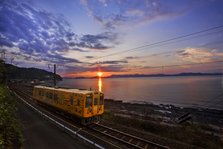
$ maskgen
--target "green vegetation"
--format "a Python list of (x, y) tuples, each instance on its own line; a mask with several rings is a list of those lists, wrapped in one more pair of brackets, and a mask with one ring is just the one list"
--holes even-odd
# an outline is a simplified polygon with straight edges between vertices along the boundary
[(5, 148), (21, 148), (22, 144), (22, 139), (21, 126), (16, 116), (15, 97), (12, 96), (9, 91), (6, 87), (5, 82), (6, 84), (6, 69), (5, 69), (3, 61), (0, 61), (0, 149)]
[(103, 118), (105, 120), (113, 122), (117, 122), (121, 125), (128, 127), (133, 128), (158, 135), (166, 138), (175, 140), (192, 145), (203, 148), (213, 148), (218, 149), (222, 148), (223, 144), (219, 137), (217, 137), (212, 134), (209, 134), (211, 135), (205, 133), (202, 125), (194, 124), (190, 124), (188, 123), (184, 125), (179, 125), (178, 127), (172, 126), (163, 125), (158, 122), (156, 123), (148, 121), (145, 121), (137, 119), (128, 118), (126, 117), (116, 116), (112, 113), (108, 111), (104, 113)]
[(15, 97), (12, 97), (12, 96), (6, 87), (2, 85), (0, 85), (0, 148), (21, 148), (22, 143), (22, 139), (21, 126), (16, 116)]

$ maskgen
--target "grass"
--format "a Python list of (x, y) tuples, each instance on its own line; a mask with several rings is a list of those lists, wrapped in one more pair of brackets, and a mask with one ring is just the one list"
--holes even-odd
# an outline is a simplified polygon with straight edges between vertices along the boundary
[(218, 149), (222, 148), (223, 144), (219, 137), (212, 135), (205, 134), (203, 130), (204, 127), (200, 125), (187, 123), (183, 125), (179, 125), (179, 127), (173, 127), (165, 125), (162, 125), (158, 122), (156, 123), (148, 121), (143, 121), (138, 119), (134, 119), (125, 117), (117, 116), (112, 113), (108, 111), (106, 111), (103, 116), (103, 119), (109, 121), (113, 122), (117, 122), (121, 125), (128, 127), (133, 128), (147, 132), (153, 133), (160, 136), (175, 140), (182, 142), (199, 147), (204, 148), (213, 148)]
[(21, 125), (16, 116), (16, 114), (15, 97), (12, 96), (9, 91), (5, 86), (6, 85), (0, 85), (0, 148), (21, 148), (22, 144), (22, 140)]

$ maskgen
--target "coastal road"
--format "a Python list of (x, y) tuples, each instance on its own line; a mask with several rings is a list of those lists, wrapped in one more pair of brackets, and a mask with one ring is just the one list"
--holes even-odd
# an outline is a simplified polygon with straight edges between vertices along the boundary
[(16, 102), (17, 108), (17, 113), (20, 120), (22, 124), (23, 129), (23, 133), (24, 139), (23, 148), (28, 149), (30, 148), (35, 149), (64, 149), (72, 149), (76, 148), (80, 149), (89, 148), (87, 145), (74, 138), (73, 138), (51, 123), (44, 119), (39, 114), (35, 112), (29, 107), (25, 105), (18, 98)]

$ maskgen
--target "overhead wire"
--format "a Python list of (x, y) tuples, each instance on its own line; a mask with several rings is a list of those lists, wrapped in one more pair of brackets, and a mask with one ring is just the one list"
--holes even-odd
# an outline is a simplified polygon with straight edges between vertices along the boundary
[[(140, 58), (145, 58), (150, 57), (157, 56), (165, 54), (174, 53), (178, 51), (180, 49), (176, 50), (167, 51), (159, 53), (155, 53), (143, 56), (139, 57), (137, 57), (137, 59)], [(167, 45), (172, 44), (176, 42), (180, 42), (178, 41), (173, 41), (175, 42), (171, 42), (159, 45), (153, 47), (158, 47)], [(189, 39), (184, 39), (179, 41), (181, 41), (190, 40), (194, 38), (200, 37), (201, 35), (197, 36), (196, 36)], [(219, 32), (215, 32), (213, 33), (218, 33), (223, 32), (223, 30), (219, 31), (221, 32), (217, 31)], [(218, 42), (220, 42), (220, 44), (223, 44), (223, 41), (222, 40)], [(207, 35), (214, 34), (212, 33), (208, 34), (205, 34), (205, 37)]]
[(179, 36), (164, 40), (148, 44), (147, 44), (133, 48), (128, 49), (123, 51), (117, 52), (102, 56), (90, 59), (90, 60), (84, 62), (87, 62), (100, 59), (103, 58), (112, 56), (117, 55), (128, 52), (139, 50), (144, 48), (149, 47), (156, 45), (158, 46), (160, 44), (165, 43), (176, 40), (181, 39), (192, 36), (206, 32), (218, 29), (223, 28), (223, 25), (219, 25), (221, 26), (217, 26), (213, 27), (203, 30), (195, 32), (192, 33)]
[(185, 66), (196, 65), (207, 64), (218, 63), (222, 63), (223, 61), (223, 60), (220, 60), (216, 61), (203, 62), (191, 63), (181, 64), (167, 65), (153, 66), (149, 67), (151, 66), (148, 66), (149, 69), (154, 68), (170, 67), (176, 67)]

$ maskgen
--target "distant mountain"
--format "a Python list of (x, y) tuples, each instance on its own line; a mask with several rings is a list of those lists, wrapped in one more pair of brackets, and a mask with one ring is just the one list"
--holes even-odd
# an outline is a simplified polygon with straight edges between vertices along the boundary
[[(27, 68), (19, 67), (9, 64), (5, 64), (6, 74), (8, 79), (19, 79), (32, 80), (36, 79), (41, 80), (52, 80), (54, 76), (55, 75), (51, 72), (48, 72), (48, 71), (36, 68)], [(56, 74), (56, 79), (58, 80), (62, 80), (62, 77), (60, 75)]]
[[(188, 73), (171, 74), (133, 74), (117, 75), (113, 75), (106, 77), (101, 77), (104, 78), (124, 78), (139, 77), (161, 77), (176, 76), (210, 76), (223, 75), (223, 73), (201, 73), (197, 72), (199, 73), (188, 72)], [(68, 79), (94, 79), (99, 77), (96, 76), (94, 77), (83, 77), (69, 78), (65, 78)]]
[(190, 73), (186, 73), (172, 74), (135, 74), (119, 75), (112, 75), (106, 78), (121, 78), (136, 77), (160, 77), (175, 76), (208, 76), (219, 75), (223, 75), (223, 73), (198, 73), (188, 72)]

